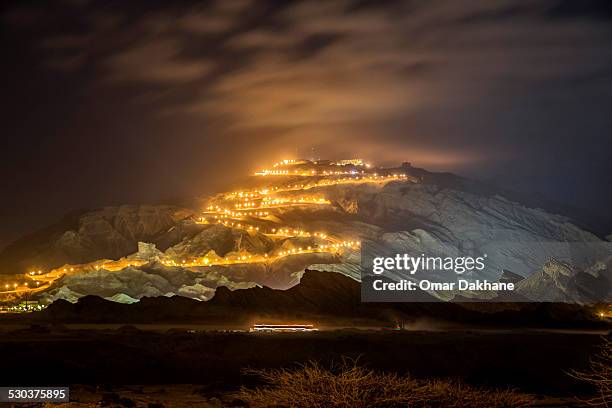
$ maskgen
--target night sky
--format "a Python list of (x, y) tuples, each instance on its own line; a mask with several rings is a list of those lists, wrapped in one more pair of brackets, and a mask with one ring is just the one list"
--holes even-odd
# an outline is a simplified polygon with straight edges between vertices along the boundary
[(151, 203), (215, 192), (260, 166), (288, 155), (317, 156), (335, 158), (359, 156), (376, 163), (391, 164), (407, 161), (427, 169), (450, 171), (518, 189), (542, 193), (555, 200), (607, 215), (612, 207), (612, 1), (317, 1), (224, 1), (215, 2), (91, 1), (75, 0), (50, 2), (3, 1), (0, 7), (2, 63), (0, 70), (2, 114), (0, 248), (18, 236), (48, 224), (71, 210), (127, 203)]

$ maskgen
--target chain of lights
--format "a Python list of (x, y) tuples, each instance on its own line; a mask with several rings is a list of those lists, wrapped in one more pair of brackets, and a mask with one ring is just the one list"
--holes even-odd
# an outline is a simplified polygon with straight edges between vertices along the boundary
[[(265, 169), (254, 174), (258, 176), (301, 176), (311, 178), (311, 181), (298, 183), (280, 183), (260, 189), (231, 192), (221, 196), (221, 205), (209, 205), (197, 222), (201, 224), (219, 224), (229, 228), (244, 230), (249, 233), (260, 233), (275, 239), (298, 238), (316, 238), (320, 243), (289, 249), (280, 249), (271, 253), (257, 254), (242, 253), (229, 255), (224, 257), (209, 255), (187, 259), (162, 259), (161, 264), (171, 267), (204, 267), (218, 265), (271, 262), (284, 257), (312, 253), (327, 253), (338, 256), (346, 249), (356, 249), (360, 247), (359, 241), (349, 241), (339, 240), (321, 232), (311, 232), (287, 226), (279, 226), (268, 228), (244, 221), (250, 219), (254, 221), (269, 221), (272, 215), (271, 211), (294, 206), (311, 206), (330, 205), (331, 201), (319, 195), (305, 194), (293, 196), (279, 196), (280, 193), (306, 191), (314, 188), (346, 184), (375, 183), (384, 184), (389, 182), (408, 179), (405, 174), (383, 174), (373, 173), (362, 170), (297, 169), (286, 168), (307, 163), (307, 161), (288, 159), (274, 164), (271, 169)], [(44, 273), (40, 269), (27, 272), (24, 281), (20, 282), (3, 283), (0, 287), (0, 293), (26, 293), (48, 289), (58, 279), (66, 275), (88, 271), (119, 271), (128, 267), (136, 267), (144, 265), (146, 261), (123, 258), (117, 261), (107, 260), (80, 265), (68, 265)], [(338, 166), (349, 164), (370, 169), (370, 165), (358, 159), (331, 163)]]

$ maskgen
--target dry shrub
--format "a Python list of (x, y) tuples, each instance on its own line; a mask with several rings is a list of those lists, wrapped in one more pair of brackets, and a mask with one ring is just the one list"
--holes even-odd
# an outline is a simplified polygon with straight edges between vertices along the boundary
[(600, 349), (599, 353), (590, 360), (589, 366), (589, 370), (585, 372), (573, 371), (570, 373), (573, 377), (591, 384), (598, 390), (597, 396), (587, 401), (591, 405), (609, 407), (612, 403), (612, 340), (606, 337)]
[(244, 387), (234, 396), (253, 407), (344, 407), (349, 408), (382, 407), (490, 407), (525, 407), (531, 405), (532, 400), (530, 396), (516, 393), (510, 390), (500, 391), (485, 390), (465, 385), (458, 382), (437, 380), (433, 381), (418, 380), (389, 373), (377, 372), (360, 366), (354, 361), (345, 361), (329, 369), (325, 369), (315, 362), (311, 362), (296, 369), (250, 369), (244, 371), (264, 381), (267, 385), (253, 389)]

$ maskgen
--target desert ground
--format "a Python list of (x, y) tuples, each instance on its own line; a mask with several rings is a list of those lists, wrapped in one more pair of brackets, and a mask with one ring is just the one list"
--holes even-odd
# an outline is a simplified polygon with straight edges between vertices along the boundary
[(605, 331), (469, 329), (465, 330), (408, 330), (400, 331), (339, 329), (297, 334), (269, 334), (212, 330), (186, 326), (173, 329), (161, 326), (63, 326), (43, 325), (26, 327), (6, 326), (0, 333), (0, 352), (8, 379), (15, 385), (70, 385), (72, 406), (104, 405), (109, 406), (244, 406), (233, 394), (242, 386), (256, 387), (259, 380), (243, 373), (246, 368), (294, 368), (311, 361), (327, 366), (348, 359), (375, 371), (396, 373), (420, 379), (453, 379), (472, 386), (503, 390), (511, 389), (534, 396), (535, 406), (584, 406), (583, 401), (595, 392), (588, 384), (571, 377), (572, 370), (586, 370), (590, 356), (596, 354), (606, 335)]

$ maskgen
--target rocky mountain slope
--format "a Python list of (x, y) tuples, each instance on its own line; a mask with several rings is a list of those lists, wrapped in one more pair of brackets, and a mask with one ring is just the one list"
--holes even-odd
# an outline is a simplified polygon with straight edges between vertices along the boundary
[(71, 214), (56, 224), (20, 239), (6, 247), (0, 254), (0, 273), (10, 274), (21, 273), (32, 268), (47, 270), (65, 264), (76, 264), (89, 262), (99, 259), (117, 259), (136, 252), (140, 241), (154, 243), (161, 249), (167, 248), (193, 233), (183, 221), (193, 218), (194, 210), (164, 205), (125, 205), (117, 207), (108, 207)]
[[(529, 200), (517, 201), (517, 197), (487, 185), (448, 174), (431, 173), (408, 165), (394, 169), (367, 169), (354, 166), (340, 167), (342, 175), (328, 174), (339, 167), (306, 162), (287, 168), (296, 174), (252, 178), (245, 192), (222, 194), (207, 200), (212, 210), (200, 210), (166, 206), (126, 206), (105, 208), (78, 214), (53, 227), (17, 241), (0, 254), (2, 272), (23, 273), (31, 269), (43, 269), (45, 273), (39, 279), (47, 286), (35, 295), (47, 304), (59, 298), (74, 302), (85, 295), (95, 295), (119, 302), (132, 303), (144, 297), (179, 295), (208, 301), (220, 285), (232, 289), (260, 286), (285, 289), (297, 284), (305, 267), (340, 272), (356, 280), (361, 279), (360, 258), (384, 252), (456, 257), (467, 254), (487, 254), (486, 269), (477, 275), (466, 273), (463, 278), (498, 280), (504, 271), (511, 272), (525, 299), (585, 302), (594, 297), (598, 300), (609, 300), (610, 263), (612, 252), (610, 245), (569, 217), (547, 211)], [(571, 267), (550, 266), (551, 258)], [(400, 278), (390, 273), (387, 278)], [(233, 206), (223, 208), (226, 202)]]
[(588, 303), (595, 299), (607, 300), (612, 298), (612, 266), (609, 260), (607, 264), (600, 262), (585, 270), (581, 270), (569, 263), (552, 259), (545, 263), (542, 269), (523, 279), (517, 283), (517, 292), (529, 298), (550, 302), (561, 302), (576, 301), (582, 303)]

